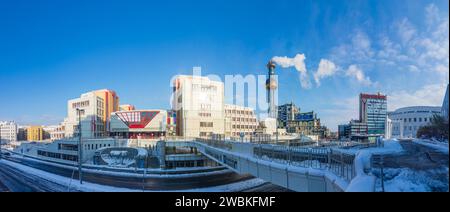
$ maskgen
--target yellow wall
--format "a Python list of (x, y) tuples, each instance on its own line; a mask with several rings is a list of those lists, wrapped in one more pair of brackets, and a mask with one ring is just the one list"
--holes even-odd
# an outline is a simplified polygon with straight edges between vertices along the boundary
[(39, 141), (43, 140), (43, 127), (41, 126), (34, 126), (27, 128), (27, 140), (30, 141)]
[(130, 111), (135, 110), (135, 107), (132, 105), (120, 105), (120, 111)]
[(100, 90), (94, 91), (95, 95), (103, 99), (104, 101), (104, 115), (102, 118), (102, 119), (105, 124), (105, 130), (106, 128), (106, 123), (110, 118), (111, 113), (114, 112), (119, 111), (119, 98), (116, 93), (116, 92), (111, 90), (103, 89), (104, 90)]

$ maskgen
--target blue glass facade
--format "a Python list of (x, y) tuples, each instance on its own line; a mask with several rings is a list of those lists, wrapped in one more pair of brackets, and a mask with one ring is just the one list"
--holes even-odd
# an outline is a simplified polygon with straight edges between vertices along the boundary
[(368, 131), (369, 136), (385, 136), (385, 128), (387, 113), (387, 97), (383, 95), (379, 94), (371, 95), (373, 94), (360, 94), (360, 121), (367, 123)]

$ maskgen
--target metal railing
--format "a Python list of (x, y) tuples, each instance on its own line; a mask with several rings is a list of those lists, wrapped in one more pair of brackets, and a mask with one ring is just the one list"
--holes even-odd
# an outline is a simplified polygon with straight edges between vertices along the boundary
[(201, 138), (197, 138), (196, 141), (203, 143), (210, 146), (222, 149), (228, 150), (228, 151), (232, 149), (232, 145), (231, 142), (223, 140), (217, 140)]
[[(312, 148), (303, 147), (267, 144), (253, 144), (253, 157), (263, 160), (276, 162), (304, 168), (314, 168), (327, 170), (348, 181), (352, 180), (355, 176), (354, 161), (355, 155), (332, 150), (331, 148), (316, 147)], [(213, 147), (231, 151), (233, 147), (233, 141), (218, 140), (199, 138), (196, 141)]]
[(258, 147), (254, 147), (254, 156), (261, 159), (266, 160), (307, 168), (326, 169), (343, 178), (349, 181), (354, 178), (355, 174), (354, 165), (354, 155), (335, 151), (329, 148), (311, 148), (293, 147), (270, 145), (262, 145)]

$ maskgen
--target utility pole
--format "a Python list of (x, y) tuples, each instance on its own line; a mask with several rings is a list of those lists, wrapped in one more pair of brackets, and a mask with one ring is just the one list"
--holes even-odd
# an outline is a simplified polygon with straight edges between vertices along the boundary
[(78, 114), (79, 124), (78, 131), (79, 129), (79, 133), (78, 150), (78, 169), (80, 184), (84, 183), (83, 182), (82, 177), (82, 142), (82, 135), (81, 118), (81, 112), (84, 112), (84, 110), (77, 108), (76, 110)]

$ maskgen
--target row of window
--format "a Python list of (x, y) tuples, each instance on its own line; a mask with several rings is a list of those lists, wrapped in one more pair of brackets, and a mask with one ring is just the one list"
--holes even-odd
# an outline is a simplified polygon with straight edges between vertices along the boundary
[(241, 110), (225, 110), (226, 114), (231, 114), (246, 115), (253, 115), (253, 111)]
[(73, 109), (83, 107), (88, 107), (90, 103), (89, 101), (84, 101), (82, 102), (78, 102), (72, 103), (72, 107)]
[(199, 113), (199, 116), (202, 117), (211, 117), (211, 113)]
[(58, 159), (66, 160), (70, 161), (74, 161), (74, 162), (78, 161), (78, 156), (72, 155), (63, 154), (59, 153), (50, 152), (39, 150), (38, 151), (38, 155), (40, 156), (53, 158)]
[(256, 118), (238, 118), (234, 117), (233, 116), (232, 121), (236, 121), (249, 122), (256, 122)]
[(240, 136), (241, 133), (242, 133), (247, 136), (248, 135), (253, 135), (253, 132), (233, 132), (232, 135), (233, 136)]
[(217, 87), (213, 85), (206, 85), (196, 84), (192, 84), (192, 87), (194, 91), (202, 90), (200, 91), (205, 92), (215, 92), (217, 91)]
[(212, 136), (212, 132), (200, 132), (200, 137), (209, 137), (211, 134)]
[(255, 129), (257, 128), (256, 124), (255, 126), (249, 125), (232, 125), (232, 128), (235, 129)]
[(85, 144), (84, 147), (85, 150), (95, 150), (99, 148), (105, 147), (109, 147), (112, 145), (110, 144), (94, 144), (96, 145), (92, 144)]
[[(410, 131), (414, 130), (415, 131), (419, 129), (419, 127), (417, 126), (404, 126), (403, 130), (405, 131), (409, 130)], [(400, 130), (400, 127), (396, 126), (397, 127), (393, 127), (393, 130), (398, 131)]]
[(396, 121), (402, 121), (406, 123), (409, 122), (431, 122), (431, 118), (424, 118), (418, 117), (420, 118), (407, 118), (393, 119)]
[(200, 127), (213, 127), (213, 122), (200, 122)]

